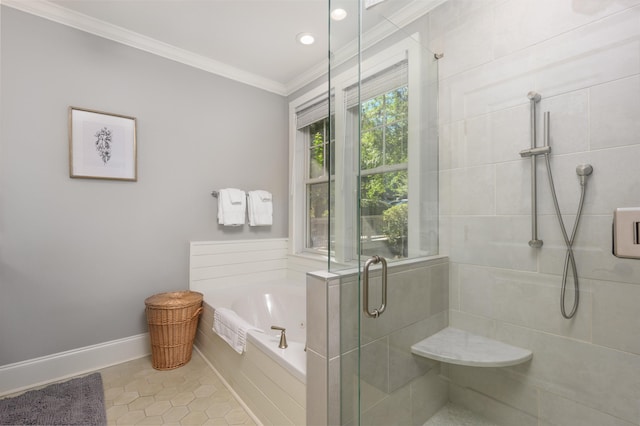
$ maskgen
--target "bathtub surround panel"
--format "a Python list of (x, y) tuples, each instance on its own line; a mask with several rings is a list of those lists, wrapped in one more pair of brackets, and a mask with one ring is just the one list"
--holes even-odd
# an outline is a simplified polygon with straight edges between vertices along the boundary
[[(640, 0), (595, 2), (583, 0), (512, 0), (474, 3), (474, 12), (468, 10), (470, 1), (450, 0), (430, 13), (430, 44), (445, 52), (440, 73), (440, 157), (441, 253), (451, 256), (450, 325), (534, 351), (533, 360), (522, 366), (481, 370), (449, 365), (442, 373), (450, 379), (449, 394), (452, 401), (479, 412), (498, 424), (581, 425), (640, 425), (640, 391), (638, 341), (640, 333), (636, 304), (640, 280), (640, 262), (611, 255), (611, 227), (614, 208), (639, 205), (637, 168), (640, 67)], [(551, 166), (565, 223), (572, 227), (581, 190), (574, 170), (578, 164), (591, 163), (595, 171), (589, 180), (583, 213), (574, 248), (581, 288), (579, 313), (571, 322), (563, 319), (559, 311), (560, 287), (565, 250), (549, 192), (545, 166), (538, 163), (539, 236), (545, 243), (539, 250), (528, 247), (530, 236), (530, 162), (517, 154), (529, 146), (528, 105), (527, 93), (533, 90), (541, 94), (539, 125), (544, 111), (550, 111)], [(495, 198), (463, 206), (460, 202), (475, 184), (465, 183), (465, 176), (478, 175), (478, 169), (495, 175), (495, 181), (488, 190)], [(482, 58), (458, 40), (481, 38), (485, 40)], [(488, 180), (478, 179), (484, 189)], [(490, 29), (481, 25), (491, 20)]]
[[(309, 334), (318, 333), (328, 334), (328, 347), (317, 345), (328, 366), (327, 384), (317, 382), (308, 376), (307, 388), (310, 396), (313, 390), (332, 389), (327, 398), (335, 398), (336, 394), (341, 395), (342, 409), (340, 414), (340, 398), (328, 407), (327, 417), (335, 420), (329, 424), (348, 424), (359, 416), (356, 412), (359, 383), (363, 424), (422, 424), (446, 402), (446, 383), (439, 375), (439, 363), (411, 354), (410, 346), (446, 327), (448, 320), (449, 288), (449, 265), (445, 257), (402, 261), (389, 264), (387, 311), (378, 319), (366, 318), (358, 309), (359, 288), (356, 271), (352, 270), (332, 274), (312, 273), (307, 276), (308, 294), (308, 311), (327, 309), (327, 316), (320, 316), (315, 323), (309, 316)], [(378, 269), (371, 271), (370, 305), (379, 304), (381, 282)], [(361, 376), (358, 382), (358, 316), (362, 325), (361, 348)], [(339, 305), (330, 302), (334, 291), (339, 292)], [(309, 424), (323, 424), (320, 419), (309, 419)], [(339, 352), (335, 353), (332, 348), (340, 342)], [(426, 397), (437, 395), (426, 404)], [(340, 393), (332, 391), (339, 387)]]
[(269, 238), (267, 239), (253, 239), (229, 241), (191, 241), (189, 251), (189, 281), (190, 289), (197, 291), (205, 291), (255, 283), (261, 283), (280, 280), (291, 282), (299, 282), (303, 287), (306, 277), (306, 272), (327, 266), (325, 261), (315, 258), (288, 254), (289, 249), (288, 238)]
[(189, 288), (193, 291), (198, 291), (202, 292), (241, 285), (287, 279), (287, 239), (264, 239), (260, 240), (212, 241), (194, 241), (190, 243), (189, 266)]
[[(0, 159), (2, 202), (0, 217), (3, 250), (0, 255), (0, 362), (2, 366), (147, 333), (143, 300), (150, 295), (188, 287), (188, 241), (195, 239), (227, 240), (286, 237), (288, 228), (287, 103), (284, 97), (196, 69), (4, 6), (1, 15), (1, 110)], [(124, 182), (68, 178), (68, 109), (70, 105), (134, 116), (138, 119), (138, 182)], [(216, 200), (209, 195), (213, 187), (267, 188), (274, 196), (274, 225), (269, 229), (221, 229), (216, 223)], [(256, 144), (256, 129), (260, 129), (260, 144)]]
[(247, 345), (247, 351), (242, 355), (237, 354), (231, 347), (212, 331), (213, 323), (213, 308), (205, 301), (203, 314), (199, 323), (195, 341), (195, 345), (207, 360), (227, 382), (260, 421), (268, 425), (292, 425), (305, 424), (306, 418), (306, 395), (305, 384), (294, 377), (249, 341)]

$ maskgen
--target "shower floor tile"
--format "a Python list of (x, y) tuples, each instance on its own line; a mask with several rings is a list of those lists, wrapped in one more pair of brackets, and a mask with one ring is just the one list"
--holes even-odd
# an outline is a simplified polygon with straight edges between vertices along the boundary
[(494, 423), (469, 410), (459, 406), (449, 403), (442, 408), (422, 426), (499, 426)]

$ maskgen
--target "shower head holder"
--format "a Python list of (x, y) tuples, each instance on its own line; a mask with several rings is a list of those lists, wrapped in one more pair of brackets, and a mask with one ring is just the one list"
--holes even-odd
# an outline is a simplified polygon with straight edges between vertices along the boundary
[(593, 171), (593, 167), (589, 164), (581, 164), (576, 167), (576, 172), (578, 176), (587, 176), (591, 175)]
[(576, 172), (579, 177), (580, 181), (580, 184), (584, 186), (586, 183), (587, 177), (593, 173), (593, 167), (589, 164), (581, 164), (576, 167)]

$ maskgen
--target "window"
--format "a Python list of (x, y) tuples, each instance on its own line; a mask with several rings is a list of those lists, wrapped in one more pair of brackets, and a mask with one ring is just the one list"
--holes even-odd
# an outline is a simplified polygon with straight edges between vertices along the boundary
[[(291, 144), (292, 161), (290, 217), (290, 238), (293, 254), (308, 251), (329, 255), (330, 264), (349, 265), (361, 255), (379, 254), (389, 259), (437, 254), (437, 140), (433, 129), (437, 128), (436, 97), (422, 80), (431, 75), (429, 59), (422, 56), (414, 35), (362, 61), (360, 66), (331, 77), (331, 101), (327, 99), (326, 85), (321, 85), (291, 102), (290, 109), (292, 123)], [(329, 120), (329, 103), (331, 107), (331, 116)]]
[(306, 218), (306, 239), (305, 248), (325, 252), (329, 251), (329, 221), (330, 203), (327, 182), (334, 182), (335, 178), (331, 173), (336, 168), (331, 163), (335, 157), (335, 137), (329, 129), (329, 118), (324, 118), (304, 128), (305, 138), (308, 152), (306, 166), (305, 192), (307, 217)]
[(332, 172), (335, 168), (331, 163), (335, 158), (335, 133), (331, 132), (329, 128), (330, 122), (328, 116), (328, 101), (324, 95), (309, 102), (296, 111), (297, 142), (299, 155), (304, 152), (303, 156), (304, 160), (301, 164), (303, 171), (302, 179), (304, 186), (304, 228), (303, 249), (327, 254), (329, 250), (329, 213), (331, 212), (329, 198), (328, 182), (333, 182), (334, 178)]
[(385, 257), (406, 257), (408, 245), (408, 113), (409, 97), (407, 61), (402, 61), (362, 81), (360, 85), (360, 101), (358, 105), (357, 86), (347, 89), (346, 99), (351, 125), (355, 130), (360, 124), (360, 159), (359, 163), (360, 175), (360, 253), (368, 255), (380, 254), (381, 246), (385, 252)]
[(365, 101), (361, 104), (360, 175), (361, 250), (362, 254), (374, 255), (379, 250), (374, 242), (386, 239), (389, 251), (396, 257), (406, 257), (407, 239), (408, 189), (408, 138), (407, 134), (408, 124), (408, 88), (406, 85)]

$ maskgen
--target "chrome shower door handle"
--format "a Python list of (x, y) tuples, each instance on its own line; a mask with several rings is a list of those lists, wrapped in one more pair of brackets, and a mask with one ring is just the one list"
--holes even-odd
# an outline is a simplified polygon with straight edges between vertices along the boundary
[[(387, 263), (385, 259), (379, 256), (374, 256), (365, 262), (363, 274), (363, 311), (367, 317), (373, 318), (377, 318), (386, 310), (387, 300)], [(378, 263), (382, 263), (382, 301), (380, 307), (371, 311), (369, 309), (369, 269), (372, 264), (376, 264)]]

